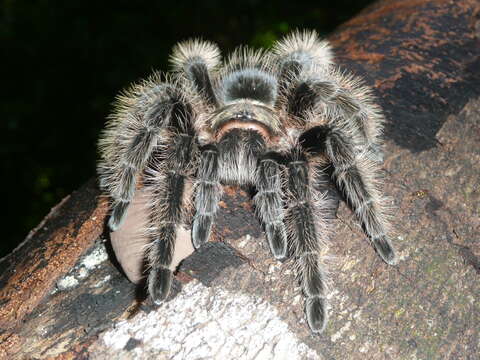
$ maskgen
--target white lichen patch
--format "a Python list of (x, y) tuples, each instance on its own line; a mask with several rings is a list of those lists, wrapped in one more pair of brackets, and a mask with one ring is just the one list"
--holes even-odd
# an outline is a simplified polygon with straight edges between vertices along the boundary
[(370, 346), (370, 345), (368, 342), (364, 344), (359, 348), (359, 352), (362, 353), (366, 353), (368, 350)]
[(397, 263), (404, 261), (410, 256), (410, 252), (408, 248), (407, 248), (402, 251), (397, 252)]
[(238, 242), (237, 246), (240, 248), (244, 248), (251, 240), (251, 236), (250, 235), (246, 235), (242, 240)]
[[(320, 359), (319, 355), (305, 344), (301, 342), (280, 317), (277, 310), (263, 299), (241, 294), (233, 294), (222, 289), (216, 288), (212, 297), (212, 290), (196, 282), (191, 282), (172, 300), (164, 304), (155, 311), (148, 313), (140, 313), (132, 319), (119, 321), (112, 330), (108, 331), (100, 337), (103, 344), (102, 356), (108, 357), (107, 353), (115, 354), (115, 358), (142, 359), (157, 357), (179, 360), (212, 359)], [(129, 351), (125, 347), (130, 340), (140, 344)]]
[(362, 312), (362, 310), (360, 309), (356, 311), (355, 312), (353, 315), (353, 319), (357, 320), (361, 318)]
[(74, 287), (78, 285), (78, 281), (74, 276), (68, 275), (70, 276), (66, 276), (58, 281), (57, 284), (58, 291), (59, 290), (63, 290)]
[(345, 272), (345, 271), (349, 271), (357, 264), (359, 260), (354, 258), (348, 258), (343, 264), (341, 268), (341, 270)]
[(106, 276), (101, 280), (94, 284), (93, 287), (96, 288), (100, 287), (107, 282), (110, 281), (111, 277), (111, 275), (108, 275)]
[(80, 264), (84, 266), (87, 270), (91, 270), (93, 269), (108, 259), (108, 255), (104, 246), (97, 246), (91, 253), (84, 257)]
[(292, 305), (296, 305), (299, 304), (302, 299), (301, 295), (297, 295), (293, 298), (292, 303)]
[(87, 277), (89, 273), (88, 272), (84, 267), (81, 267), (78, 271), (77, 276), (79, 279), (83, 279)]
[(331, 337), (331, 341), (334, 342), (338, 341), (343, 335), (346, 332), (350, 329), (351, 325), (351, 321), (347, 321), (345, 325), (339, 330), (334, 334)]
[(90, 253), (83, 257), (77, 265), (66, 275), (57, 282), (56, 287), (52, 290), (51, 295), (59, 291), (70, 289), (79, 285), (80, 281), (88, 277), (92, 270), (108, 259), (108, 255), (105, 248), (104, 244), (98, 244)]

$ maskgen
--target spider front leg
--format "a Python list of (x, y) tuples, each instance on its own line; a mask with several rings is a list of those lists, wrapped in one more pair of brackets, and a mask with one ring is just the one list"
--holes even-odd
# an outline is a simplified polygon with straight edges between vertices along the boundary
[(287, 256), (288, 248), (287, 238), (284, 221), (284, 206), (282, 196), (282, 175), (280, 165), (277, 159), (279, 155), (273, 153), (264, 155), (259, 161), (257, 172), (257, 193), (254, 198), (254, 202), (258, 216), (264, 225), (266, 236), (273, 254), (278, 259), (283, 259)]
[(391, 264), (395, 263), (395, 254), (388, 237), (388, 222), (386, 216), (387, 212), (385, 208), (384, 201), (376, 187), (376, 178), (378, 170), (375, 163), (368, 154), (368, 150), (358, 152), (348, 139), (346, 135), (339, 130), (332, 130), (327, 134), (325, 144), (327, 153), (334, 166), (334, 170), (333, 175), (339, 187), (343, 192), (347, 200), (361, 222), (373, 245), (377, 252), (386, 263)]
[(193, 244), (196, 249), (208, 240), (215, 215), (218, 209), (218, 203), (222, 195), (222, 187), (219, 181), (219, 152), (216, 145), (211, 144), (206, 146), (202, 149), (200, 165), (197, 176), (195, 202), (195, 207), (196, 213), (193, 221), (192, 232), (192, 240)]
[(326, 275), (319, 258), (322, 243), (326, 243), (329, 216), (319, 216), (315, 212), (325, 213), (331, 210), (326, 198), (314, 195), (315, 190), (311, 181), (311, 166), (304, 155), (298, 149), (294, 149), (287, 164), (288, 178), (287, 222), (291, 239), (298, 265), (302, 288), (306, 299), (306, 313), (308, 323), (313, 332), (323, 332), (327, 322), (326, 299), (327, 290), (326, 281)]
[(188, 190), (191, 186), (195, 160), (196, 144), (192, 133), (173, 133), (171, 137), (169, 143), (166, 147), (163, 161), (152, 165), (146, 180), (146, 185), (151, 191), (153, 200), (150, 209), (150, 221), (149, 232), (151, 240), (148, 253), (150, 272), (148, 278), (148, 291), (154, 302), (158, 304), (167, 297), (171, 286), (172, 274), (171, 264), (174, 252), (175, 242), (182, 227), (187, 227), (189, 222), (190, 196)]
[[(112, 185), (111, 194), (113, 199), (112, 212), (108, 224), (111, 230), (115, 231), (121, 226), (127, 209), (134, 195), (136, 187), (138, 175), (144, 168), (157, 142), (158, 127), (149, 125), (145, 122), (140, 130), (132, 138), (128, 140), (125, 148), (125, 152), (121, 154), (118, 160), (120, 164), (113, 164), (115, 168), (112, 175), (118, 176), (119, 181), (108, 181)], [(103, 177), (106, 176), (104, 171)]]
[[(109, 220), (109, 226), (112, 231), (116, 231), (121, 225), (129, 205), (134, 195), (139, 176), (145, 168), (157, 144), (160, 132), (170, 123), (171, 119), (180, 116), (175, 110), (175, 104), (180, 101), (182, 95), (175, 91), (167, 84), (163, 83), (157, 84), (153, 80), (144, 88), (139, 88), (131, 93), (143, 91), (143, 96), (119, 99), (117, 105), (118, 109), (110, 121), (99, 142), (99, 147), (102, 154), (102, 159), (99, 163), (98, 169), (101, 187), (108, 191), (113, 200), (112, 207), (112, 213)], [(150, 101), (149, 111), (140, 112), (135, 104)]]

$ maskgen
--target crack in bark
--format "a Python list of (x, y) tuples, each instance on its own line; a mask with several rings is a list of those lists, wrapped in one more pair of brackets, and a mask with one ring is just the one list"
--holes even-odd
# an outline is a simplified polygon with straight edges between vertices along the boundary
[[(460, 255), (466, 264), (473, 267), (476, 272), (476, 273), (480, 275), (480, 258), (474, 254), (470, 247), (468, 246), (463, 245), (455, 243), (451, 238), (447, 236), (447, 242), (457, 248)], [(452, 232), (457, 239), (461, 240), (461, 238), (458, 234), (456, 230), (457, 229), (453, 229)]]

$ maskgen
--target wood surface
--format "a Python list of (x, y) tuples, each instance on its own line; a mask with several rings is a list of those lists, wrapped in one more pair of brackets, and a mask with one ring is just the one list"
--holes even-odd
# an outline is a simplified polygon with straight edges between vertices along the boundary
[[(330, 267), (335, 289), (330, 298), (331, 314), (327, 330), (317, 337), (311, 334), (305, 322), (302, 298), (289, 261), (278, 263), (271, 257), (247, 193), (232, 187), (226, 188), (212, 241), (181, 264), (168, 303), (156, 309), (145, 298), (144, 287), (134, 285), (127, 280), (113, 257), (106, 230), (107, 203), (98, 190), (93, 179), (61, 202), (12, 254), (0, 260), (0, 358), (105, 359), (196, 359), (209, 354), (206, 358), (279, 358), (282, 354), (290, 358), (345, 359), (478, 359), (480, 318), (480, 189), (480, 2), (471, 0), (395, 0), (377, 2), (343, 25), (330, 37), (340, 64), (362, 76), (374, 88), (387, 117), (385, 157), (386, 182), (385, 190), (394, 200), (396, 236), (393, 240), (400, 259), (396, 267), (386, 265), (377, 257), (346, 205), (340, 205), (330, 252), (335, 258)], [(240, 325), (231, 320), (241, 315), (246, 317)]]

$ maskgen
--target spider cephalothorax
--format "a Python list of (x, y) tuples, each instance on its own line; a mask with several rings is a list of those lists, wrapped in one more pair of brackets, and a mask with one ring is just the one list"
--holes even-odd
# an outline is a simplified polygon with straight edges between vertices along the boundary
[(198, 248), (208, 239), (222, 193), (222, 184), (250, 185), (255, 191), (253, 201), (273, 254), (278, 260), (292, 254), (298, 265), (298, 274), (306, 300), (306, 314), (309, 325), (314, 332), (322, 331), (326, 323), (326, 306), (327, 281), (321, 253), (328, 238), (329, 224), (336, 210), (320, 186), (327, 178), (334, 182), (356, 214), (373, 245), (384, 261), (394, 264), (395, 256), (388, 238), (389, 226), (386, 215), (386, 203), (379, 189), (379, 162), (383, 117), (369, 90), (358, 79), (339, 70), (333, 62), (330, 47), (326, 41), (320, 41), (314, 32), (296, 32), (277, 42), (271, 51), (265, 52), (240, 48), (222, 64), (218, 47), (208, 42), (196, 40), (178, 44), (174, 49), (172, 57), (174, 72), (163, 80), (156, 74), (119, 97), (116, 108), (100, 140), (101, 159), (98, 169), (102, 186), (112, 198), (112, 213), (108, 224), (113, 231), (119, 228), (140, 182), (150, 193), (148, 235), (150, 242), (147, 256), (149, 264), (148, 289), (153, 300), (158, 304), (168, 296), (172, 278), (172, 260), (177, 234), (191, 228), (193, 247)]

